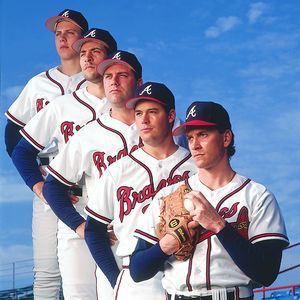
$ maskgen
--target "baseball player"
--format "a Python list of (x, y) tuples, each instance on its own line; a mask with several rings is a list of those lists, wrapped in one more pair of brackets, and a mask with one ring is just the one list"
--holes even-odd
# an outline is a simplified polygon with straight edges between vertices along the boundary
[[(46, 22), (46, 27), (51, 31), (55, 33), (55, 39), (56, 49), (60, 59), (60, 65), (34, 76), (26, 85), (21, 93), (5, 114), (8, 119), (7, 125), (5, 129), (5, 141), (8, 154), (11, 155), (15, 146), (21, 138), (19, 130), (24, 127), (33, 116), (55, 98), (61, 95), (68, 94), (85, 86), (85, 80), (82, 75), (79, 63), (79, 58), (78, 53), (72, 49), (71, 45), (78, 39), (82, 37), (84, 32), (88, 29), (88, 24), (82, 13), (69, 9), (65, 9), (56, 16), (49, 18)], [(34, 272), (34, 293), (35, 299), (56, 299), (59, 293), (61, 283), (56, 250), (57, 240), (56, 234), (57, 224), (57, 218), (49, 208), (44, 206), (44, 204), (39, 198), (35, 196), (33, 202), (32, 236), (33, 240)]]
[[(27, 125), (20, 131), (24, 138), (16, 146), (12, 156), (13, 161), (27, 184), (43, 201), (42, 188), (44, 182), (35, 159), (38, 152), (42, 150), (49, 144), (55, 142), (59, 151), (72, 137), (78, 131), (89, 122), (93, 121), (102, 114), (109, 111), (110, 107), (104, 93), (102, 76), (97, 71), (98, 66), (109, 54), (117, 49), (117, 43), (108, 31), (96, 28), (92, 28), (85, 34), (84, 38), (77, 40), (72, 47), (80, 54), (80, 65), (87, 83), (86, 87), (67, 95), (61, 96), (56, 99), (27, 123)], [(59, 221), (58, 232), (58, 249), (59, 267), (61, 272), (65, 299), (97, 299), (96, 291), (95, 264), (83, 239), (79, 228), (74, 231)], [(83, 210), (87, 201), (85, 190), (78, 188), (70, 191), (81, 198), (72, 198), (78, 212), (84, 216)]]
[[(134, 54), (124, 51), (119, 50), (111, 54), (110, 58), (104, 61), (99, 65), (100, 75), (103, 75), (103, 82), (105, 94), (111, 105), (111, 110), (107, 113), (102, 115), (95, 121), (91, 122), (82, 128), (66, 145), (50, 164), (48, 168), (50, 175), (48, 176), (43, 189), (43, 194), (54, 211), (61, 220), (68, 226), (75, 231), (81, 230), (81, 235), (84, 235), (85, 218), (78, 212), (69, 199), (68, 194), (68, 188), (75, 185), (79, 182), (84, 182), (86, 187), (87, 195), (89, 196), (93, 187), (95, 180), (100, 177), (109, 165), (132, 152), (142, 145), (141, 141), (136, 131), (136, 126), (134, 122), (134, 111), (126, 108), (125, 104), (126, 100), (133, 97), (136, 89), (142, 82), (142, 66)], [(105, 276), (97, 269), (98, 295), (99, 299), (113, 299), (113, 290)], [(111, 269), (112, 275), (119, 274), (119, 268), (116, 263)]]
[(186, 122), (174, 130), (174, 135), (182, 134), (185, 128), (191, 153), (197, 167), (198, 173), (189, 178), (187, 182), (192, 191), (186, 195), (185, 204), (192, 219), (188, 225), (191, 235), (194, 235), (194, 250), (188, 260), (182, 261), (176, 259), (173, 255), (181, 245), (172, 233), (167, 233), (159, 241), (154, 229), (159, 222), (160, 210), (160, 199), (176, 189), (180, 184), (173, 185), (162, 190), (151, 203), (144, 217), (140, 219), (135, 234), (139, 238), (136, 249), (131, 258), (130, 269), (132, 277), (135, 281), (147, 280), (163, 267), (164, 271), (163, 286), (168, 294), (168, 299), (252, 299), (253, 295), (252, 287), (257, 284), (268, 285), (274, 281), (278, 273), (280, 264), (282, 251), (288, 244), (285, 227), (278, 205), (273, 194), (267, 190), (264, 186), (236, 173), (232, 168), (229, 160), (235, 152), (234, 143), (234, 137), (227, 111), (219, 104), (212, 102), (193, 102), (186, 112)]
[[(172, 92), (163, 84), (148, 81), (137, 89), (136, 97), (128, 100), (126, 106), (135, 110), (135, 119), (139, 134), (143, 141), (144, 146), (131, 153), (126, 157), (111, 165), (96, 183), (93, 192), (90, 197), (86, 211), (88, 215), (85, 233), (85, 238), (93, 256), (102, 270), (111, 281), (112, 286), (115, 286), (115, 299), (138, 299), (142, 298), (146, 300), (165, 299), (165, 293), (161, 284), (161, 274), (143, 283), (136, 283), (131, 279), (128, 268), (129, 257), (137, 244), (133, 234), (138, 216), (143, 214), (157, 192), (164, 187), (185, 180), (196, 171), (195, 166), (191, 160), (189, 151), (175, 144), (172, 135), (172, 126), (175, 119), (175, 101)], [(109, 267), (113, 258), (107, 236), (107, 227), (113, 220), (114, 230), (119, 242), (116, 254), (123, 259), (123, 269), (117, 278), (112, 278)]]

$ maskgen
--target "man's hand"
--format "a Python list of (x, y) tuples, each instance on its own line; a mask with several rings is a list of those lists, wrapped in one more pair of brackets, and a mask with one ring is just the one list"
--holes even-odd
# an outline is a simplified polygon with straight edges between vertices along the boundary
[(78, 226), (75, 231), (76, 231), (76, 232), (80, 237), (80, 238), (84, 239), (84, 234), (85, 226), (86, 222), (84, 222)]
[(33, 186), (33, 188), (32, 189), (35, 194), (46, 204), (48, 205), (47, 201), (46, 200), (43, 195), (42, 191), (44, 183), (44, 181), (42, 181), (37, 183)]
[(178, 241), (175, 237), (170, 234), (166, 234), (159, 242), (160, 247), (163, 252), (168, 255), (172, 255), (174, 253), (179, 250), (180, 246), (180, 245)]
[(113, 224), (108, 224), (107, 228), (108, 238), (109, 236), (109, 241), (111, 246), (115, 245), (118, 240), (113, 230)]
[(79, 197), (73, 194), (72, 193), (72, 192), (67, 193), (69, 194), (69, 199), (71, 200), (72, 204), (76, 204), (79, 200)]
[[(192, 191), (185, 195), (185, 199), (190, 199), (193, 205), (190, 210), (190, 214), (194, 221), (198, 222), (202, 227), (215, 233), (217, 233), (222, 230), (225, 226), (225, 220), (219, 215), (215, 209), (210, 203), (204, 196), (201, 192)], [(193, 228), (196, 224), (191, 222), (190, 228)]]
[(47, 172), (46, 172), (44, 167), (43, 166), (39, 166), (39, 169), (42, 175), (45, 177), (47, 176)]
[[(179, 241), (172, 235), (170, 234), (166, 234), (159, 242), (161, 249), (165, 254), (170, 255), (171, 255), (178, 251), (180, 247)], [(191, 237), (195, 237), (194, 236), (199, 228), (200, 226), (198, 222), (196, 221), (192, 221), (188, 223), (188, 227)]]

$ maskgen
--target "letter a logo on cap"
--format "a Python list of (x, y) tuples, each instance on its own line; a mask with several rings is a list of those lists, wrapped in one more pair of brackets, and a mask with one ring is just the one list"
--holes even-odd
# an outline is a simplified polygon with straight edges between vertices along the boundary
[(195, 109), (196, 105), (194, 105), (190, 110), (187, 115), (186, 118), (187, 119), (190, 117), (188, 116), (196, 117), (196, 110)]
[(121, 53), (119, 52), (117, 52), (113, 57), (112, 59), (116, 59), (121, 60)]
[(144, 92), (147, 92), (148, 95), (151, 95), (152, 94), (151, 87), (153, 85), (149, 84), (151, 85), (146, 86), (144, 89), (139, 95), (143, 95)]
[(68, 18), (69, 18), (69, 10), (68, 10), (61, 15)]
[(89, 37), (90, 36), (94, 38), (96, 33), (96, 30), (91, 31), (88, 35), (84, 36), (86, 37)]

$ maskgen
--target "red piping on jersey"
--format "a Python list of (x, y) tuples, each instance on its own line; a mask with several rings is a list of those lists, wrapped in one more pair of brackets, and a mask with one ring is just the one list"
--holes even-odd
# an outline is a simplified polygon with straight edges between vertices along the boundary
[(47, 167), (48, 170), (58, 178), (59, 178), (59, 179), (62, 183), (66, 185), (71, 186), (75, 185), (75, 183), (73, 183), (67, 180), (55, 170), (49, 165)]
[(211, 247), (211, 238), (208, 238), (207, 241), (208, 245), (207, 246), (206, 263), (206, 286), (207, 290), (210, 290), (211, 288), (210, 271), (210, 263)]
[(153, 180), (153, 176), (151, 170), (143, 163), (139, 160), (133, 156), (132, 155), (132, 154), (127, 155), (134, 161), (138, 164), (142, 166), (147, 172), (149, 177), (150, 185), (152, 186), (153, 194), (153, 198), (157, 192), (158, 191), (155, 191), (154, 183)]
[(120, 279), (118, 283), (116, 291), (115, 300), (117, 300), (118, 296), (118, 292), (121, 284), (122, 278), (124, 274), (124, 270), (121, 271), (122, 273), (120, 277)]
[(128, 155), (128, 147), (126, 141), (126, 140), (122, 134), (118, 131), (112, 128), (105, 125), (101, 122), (99, 118), (98, 117), (97, 121), (101, 127), (102, 126), (105, 129), (114, 133), (118, 135), (121, 139), (123, 143), (123, 145), (127, 155)]
[(96, 217), (98, 219), (103, 221), (108, 224), (112, 222), (112, 219), (108, 218), (98, 214), (92, 210), (87, 206), (86, 205), (85, 210), (88, 212), (92, 215)]
[(157, 242), (159, 242), (159, 239), (158, 238), (151, 235), (145, 232), (138, 229), (137, 228), (134, 232), (137, 234), (141, 235), (151, 240), (156, 243)]
[(87, 81), (85, 80), (87, 79), (82, 79), (84, 80), (80, 81), (76, 87), (76, 90), (80, 89), (82, 84)]
[(171, 171), (170, 170), (170, 174), (169, 177), (172, 178), (174, 173), (179, 166), (180, 166), (188, 160), (191, 156), (190, 152), (187, 156), (176, 165), (175, 165)]
[(62, 84), (52, 78), (49, 73), (49, 70), (47, 70), (46, 73), (47, 78), (59, 87), (61, 91), (61, 95), (64, 95), (65, 94), (63, 86), (61, 85)]
[(235, 287), (235, 300), (238, 300), (239, 298), (239, 288), (237, 287)]
[(38, 150), (43, 150), (44, 148), (45, 147), (41, 145), (34, 140), (24, 129), (23, 127), (20, 131), (21, 131), (35, 148), (38, 148)]
[[(207, 244), (206, 263), (206, 286), (207, 290), (210, 290), (211, 288), (210, 269), (210, 265), (211, 247), (212, 247), (211, 242), (211, 236), (215, 233), (210, 233), (210, 231), (207, 231), (206, 236), (207, 234)], [(241, 190), (252, 180), (248, 179), (242, 184), (242, 185), (221, 199), (216, 207), (217, 212), (219, 212), (219, 210), (222, 204), (229, 198), (240, 191)], [(201, 234), (200, 236), (200, 241), (201, 239)]]
[(217, 212), (219, 212), (219, 210), (222, 204), (230, 197), (238, 192), (246, 186), (251, 180), (252, 179), (247, 179), (242, 185), (224, 197), (223, 197), (217, 205), (216, 208)]
[(188, 291), (192, 291), (192, 287), (190, 283), (190, 278), (192, 270), (193, 258), (193, 254), (192, 257), (189, 259), (188, 270), (186, 278), (186, 283), (188, 290)]
[(288, 237), (285, 235), (278, 233), (267, 233), (263, 234), (257, 235), (253, 237), (249, 240), (251, 242), (260, 238), (265, 237), (281, 237), (287, 240), (288, 240)]
[(72, 93), (75, 99), (80, 103), (88, 108), (92, 113), (92, 120), (95, 120), (97, 116), (96, 117), (96, 112), (93, 107), (80, 98), (76, 93), (77, 92), (74, 92)]
[(26, 124), (22, 122), (9, 113), (9, 111), (6, 111), (6, 115), (8, 116), (13, 120), (14, 120), (15, 123), (17, 123), (17, 125), (22, 126), (24, 127)]

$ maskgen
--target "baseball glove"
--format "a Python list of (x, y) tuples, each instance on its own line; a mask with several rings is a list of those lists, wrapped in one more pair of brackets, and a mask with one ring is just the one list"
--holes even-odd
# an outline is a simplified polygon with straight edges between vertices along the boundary
[(162, 239), (167, 233), (173, 235), (178, 241), (180, 246), (179, 250), (174, 253), (177, 260), (183, 261), (188, 259), (193, 254), (194, 248), (193, 238), (192, 238), (187, 225), (192, 219), (189, 213), (184, 206), (184, 195), (191, 190), (185, 185), (180, 185), (174, 192), (167, 196), (162, 198), (160, 209), (160, 223), (157, 224), (156, 229), (156, 233), (159, 239)]

